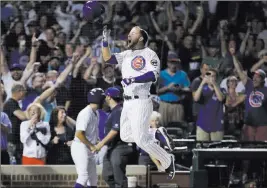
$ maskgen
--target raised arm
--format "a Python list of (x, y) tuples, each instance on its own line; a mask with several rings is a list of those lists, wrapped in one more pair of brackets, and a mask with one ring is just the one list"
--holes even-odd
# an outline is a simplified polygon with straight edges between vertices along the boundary
[(81, 31), (81, 30), (83, 27), (83, 26), (87, 24), (87, 21), (84, 20), (80, 22), (79, 25), (78, 29), (76, 31), (74, 36), (70, 41), (70, 43), (74, 44), (77, 40), (80, 35)]
[(185, 11), (185, 17), (183, 22), (183, 26), (186, 31), (188, 29), (189, 15), (189, 10), (188, 3), (190, 3), (186, 1), (184, 2), (186, 10)]
[(234, 48), (230, 48), (230, 52), (233, 58), (234, 65), (239, 77), (240, 77), (240, 79), (245, 86), (246, 84), (248, 79), (247, 75), (243, 72), (243, 70), (242, 66), (239, 61), (235, 55), (235, 53)]
[(245, 36), (243, 40), (242, 41), (241, 45), (239, 49), (240, 52), (243, 56), (245, 54), (246, 46), (248, 38), (250, 34), (250, 29), (251, 31), (250, 26), (250, 25), (248, 22), (248, 28)]
[(263, 56), (258, 62), (254, 64), (250, 70), (250, 72), (254, 72), (258, 69), (263, 65), (265, 64), (263, 63), (267, 63), (267, 56)]
[(32, 66), (36, 61), (37, 57), (38, 43), (38, 39), (36, 38), (36, 34), (34, 33), (31, 40), (31, 49), (30, 56), (30, 60), (26, 67), (26, 70), (30, 69)]
[(172, 20), (173, 22), (172, 17), (172, 10), (173, 12), (172, 2), (167, 2), (169, 1), (165, 2), (168, 4), (166, 6), (168, 7), (166, 8), (168, 19), (168, 28), (167, 33), (171, 33), (173, 30), (173, 25)]
[(204, 18), (204, 11), (202, 5), (198, 7), (197, 8), (197, 18), (193, 24), (192, 28), (191, 28), (187, 31), (191, 34), (195, 34), (196, 30), (200, 27)]
[(221, 20), (220, 23), (220, 35), (221, 49), (222, 56), (225, 57), (227, 52), (227, 46), (224, 34), (223, 27), (228, 23), (224, 20)]
[(99, 69), (99, 64), (96, 62), (91, 61), (90, 65), (89, 66), (86, 70), (84, 74), (83, 78), (88, 84), (92, 84), (92, 85), (96, 84), (97, 81), (96, 76), (97, 75), (92, 75), (93, 71), (95, 68), (98, 69)]
[(1, 44), (0, 53), (0, 72), (4, 75), (6, 75), (9, 71), (9, 70), (7, 63), (7, 59), (6, 61), (4, 50), (2, 45)]
[(112, 59), (112, 56), (108, 42), (108, 39), (110, 34), (110, 30), (107, 29), (107, 27), (104, 27), (103, 34), (102, 50), (102, 55), (104, 62), (107, 62)]
[(88, 47), (85, 53), (78, 61), (74, 68), (73, 73), (73, 77), (76, 78), (79, 72), (79, 70), (81, 66), (85, 59), (91, 55), (91, 51), (92, 51), (91, 47)]
[(23, 72), (22, 78), (20, 79), (20, 83), (25, 86), (26, 86), (26, 83), (27, 81), (31, 76), (34, 72), (35, 70), (39, 70), (37, 69), (42, 65), (38, 62), (36, 62), (32, 64), (28, 63), (28, 64), (26, 68)]

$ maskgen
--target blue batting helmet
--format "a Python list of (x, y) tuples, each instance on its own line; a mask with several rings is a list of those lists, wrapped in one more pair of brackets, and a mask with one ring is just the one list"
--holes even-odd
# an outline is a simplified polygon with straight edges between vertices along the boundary
[(92, 0), (92, 1), (90, 0), (86, 2), (83, 7), (83, 16), (87, 21), (92, 23), (97, 21), (102, 18), (101, 16), (105, 11), (105, 9), (103, 5), (97, 1)]
[(105, 93), (103, 89), (99, 88), (95, 88), (93, 89), (88, 92), (88, 96), (87, 97), (88, 103), (92, 103), (102, 105), (104, 103), (105, 97)]

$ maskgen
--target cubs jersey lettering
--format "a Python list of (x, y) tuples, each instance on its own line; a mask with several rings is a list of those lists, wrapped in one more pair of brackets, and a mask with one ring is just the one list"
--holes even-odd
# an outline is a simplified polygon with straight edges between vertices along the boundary
[(246, 91), (246, 95), (247, 95), (246, 99), (245, 114), (245, 122), (247, 125), (256, 126), (267, 126), (267, 88), (265, 87), (255, 89), (253, 86), (253, 81), (250, 79), (248, 79), (246, 85), (245, 84)]
[[(158, 77), (159, 76), (160, 68), (160, 61), (157, 55), (154, 51), (149, 48), (143, 48), (145, 49), (137, 50), (127, 50), (123, 52), (114, 54), (120, 67), (121, 67), (122, 79), (127, 78), (136, 77), (144, 74), (151, 71)], [(134, 95), (145, 96), (149, 95), (150, 88), (152, 84), (152, 82), (147, 82), (149, 83), (134, 83), (124, 88), (124, 94), (127, 95), (132, 96)]]

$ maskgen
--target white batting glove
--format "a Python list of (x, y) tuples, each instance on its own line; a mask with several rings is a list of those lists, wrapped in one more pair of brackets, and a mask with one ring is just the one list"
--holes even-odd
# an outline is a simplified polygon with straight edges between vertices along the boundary
[(110, 34), (111, 31), (106, 27), (108, 26), (104, 26), (103, 32), (102, 36), (103, 34), (103, 42), (108, 42), (108, 41)]

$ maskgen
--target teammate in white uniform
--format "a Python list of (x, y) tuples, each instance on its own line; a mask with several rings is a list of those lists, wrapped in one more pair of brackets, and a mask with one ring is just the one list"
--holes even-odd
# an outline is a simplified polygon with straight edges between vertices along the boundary
[(151, 83), (156, 81), (160, 70), (160, 61), (157, 55), (153, 50), (149, 49), (146, 45), (148, 38), (148, 34), (144, 30), (137, 26), (132, 28), (128, 36), (128, 50), (112, 55), (109, 48), (108, 43), (109, 31), (105, 27), (103, 33), (103, 43), (102, 52), (103, 58), (106, 63), (117, 64), (121, 67), (122, 77), (123, 78), (122, 83), (124, 91), (124, 102), (121, 117), (121, 128), (120, 135), (122, 140), (126, 142), (135, 142), (139, 147), (159, 161), (164, 169), (169, 173), (169, 178), (173, 179), (175, 172), (174, 156), (168, 153), (162, 148), (154, 142), (153, 135), (149, 134), (149, 120), (153, 110), (152, 100), (149, 98)]
[(98, 179), (96, 170), (95, 155), (96, 148), (95, 145), (97, 144), (98, 136), (99, 113), (98, 115), (97, 109), (102, 108), (102, 104), (104, 103), (105, 97), (104, 91), (100, 88), (93, 88), (88, 94), (88, 101), (89, 105), (82, 110), (78, 115), (76, 123), (76, 131), (74, 140), (71, 146), (71, 153), (76, 169), (78, 175), (78, 179), (76, 181), (74, 188), (81, 188), (85, 187), (90, 188), (97, 188), (97, 179)]

